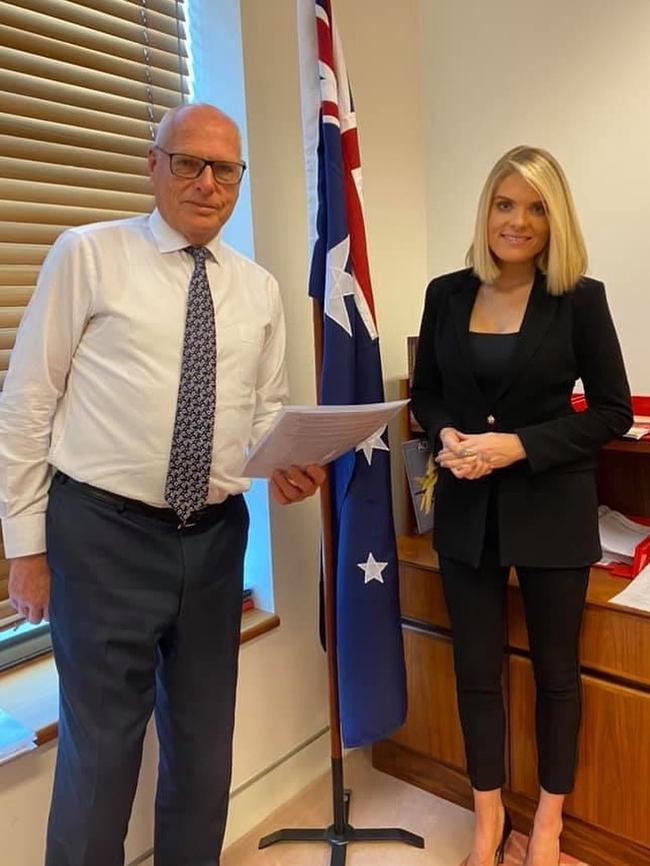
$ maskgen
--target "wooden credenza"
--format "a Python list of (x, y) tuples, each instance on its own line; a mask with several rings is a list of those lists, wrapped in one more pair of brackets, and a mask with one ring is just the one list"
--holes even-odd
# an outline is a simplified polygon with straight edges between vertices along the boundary
[[(583, 708), (575, 791), (566, 800), (562, 849), (594, 866), (650, 866), (650, 614), (610, 605), (608, 600), (625, 586), (625, 581), (595, 567), (591, 573), (581, 640)], [(456, 703), (451, 635), (436, 558), (429, 536), (406, 535), (399, 538), (400, 588), (408, 684), (409, 708), (406, 724), (394, 736), (373, 746), (374, 766), (471, 809), (471, 788), (465, 772), (464, 748)], [(504, 796), (510, 808), (516, 828), (528, 834), (538, 795), (534, 715), (534, 684), (520, 590), (513, 572), (509, 585), (504, 689), (507, 715), (507, 781)], [(601, 501), (623, 512), (650, 517), (650, 443), (621, 441), (609, 444), (600, 454), (599, 489)]]

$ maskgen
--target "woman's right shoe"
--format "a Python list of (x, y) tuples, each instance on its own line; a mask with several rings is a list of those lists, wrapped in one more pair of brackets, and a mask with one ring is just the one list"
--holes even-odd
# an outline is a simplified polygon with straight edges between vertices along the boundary
[(494, 862), (495, 866), (499, 866), (504, 863), (505, 857), (505, 848), (512, 831), (512, 822), (507, 807), (504, 810), (504, 822), (502, 836), (495, 853)]
[[(527, 863), (530, 843), (530, 837), (532, 834), (532, 827), (528, 837), (523, 864), (523, 866)], [(562, 855), (561, 848), (559, 849), (558, 857), (557, 866), (561, 866)]]

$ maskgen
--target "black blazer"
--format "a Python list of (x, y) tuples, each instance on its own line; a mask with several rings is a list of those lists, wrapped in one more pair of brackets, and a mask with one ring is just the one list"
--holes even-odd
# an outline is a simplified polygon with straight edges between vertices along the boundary
[[(447, 425), (468, 433), (493, 431), (518, 433), (528, 458), (477, 480), (457, 479), (449, 470), (441, 469), (435, 495), (434, 545), (439, 553), (477, 567), (482, 554), (488, 497), (492, 487), (497, 498), (502, 564), (538, 567), (580, 567), (597, 561), (601, 555), (597, 524), (596, 453), (603, 444), (627, 431), (632, 422), (629, 387), (618, 341), (601, 282), (585, 277), (568, 293), (559, 297), (548, 294), (544, 274), (536, 274), (511, 366), (494, 401), (489, 404), (474, 378), (469, 346), (469, 321), (480, 281), (470, 268), (434, 279), (428, 286), (417, 352), (412, 391), (412, 409), (435, 450), (441, 448), (437, 433)], [(584, 413), (573, 412), (570, 397), (577, 378), (583, 381), (588, 408)]]

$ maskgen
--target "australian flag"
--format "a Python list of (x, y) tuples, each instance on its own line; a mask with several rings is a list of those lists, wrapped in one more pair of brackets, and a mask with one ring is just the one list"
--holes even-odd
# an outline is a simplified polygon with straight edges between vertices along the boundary
[[(380, 740), (403, 724), (406, 711), (405, 671), (399, 609), (396, 548), (391, 499), (389, 451), (385, 426), (358, 447), (331, 464), (339, 699), (343, 741), (348, 748)], [(313, 112), (314, 123), (318, 123), (318, 137), (305, 129), (305, 140), (313, 139), (318, 169), (311, 173), (317, 188), (315, 237), (311, 265), (309, 294), (321, 303), (323, 312), (323, 358), (320, 400), (324, 404), (359, 404), (383, 401), (384, 393), (377, 329), (367, 253), (361, 189), (361, 169), (355, 112), (340, 43), (333, 21), (330, 0), (310, 0), (316, 15), (318, 78), (313, 98), (318, 101), (318, 112)]]

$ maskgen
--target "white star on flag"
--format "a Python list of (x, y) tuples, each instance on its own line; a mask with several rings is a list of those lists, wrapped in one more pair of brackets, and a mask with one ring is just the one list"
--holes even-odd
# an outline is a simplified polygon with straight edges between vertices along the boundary
[(387, 425), (386, 424), (358, 445), (355, 450), (358, 451), (363, 450), (364, 454), (369, 465), (371, 465), (373, 452), (375, 450), (381, 450), (388, 451), (390, 450), (382, 438), (383, 435), (386, 430)]
[(372, 581), (375, 580), (383, 584), (384, 582), (382, 575), (383, 570), (387, 567), (388, 563), (386, 562), (377, 562), (370, 551), (367, 561), (364, 563), (357, 563), (357, 566), (364, 571), (364, 583), (367, 584)]
[(352, 336), (352, 329), (344, 298), (348, 296), (353, 296), (355, 292), (353, 277), (345, 269), (349, 259), (350, 239), (348, 235), (344, 240), (329, 250), (327, 256), (327, 270), (325, 294), (325, 314), (343, 328), (348, 335)]

